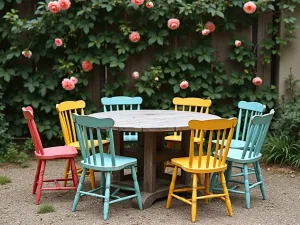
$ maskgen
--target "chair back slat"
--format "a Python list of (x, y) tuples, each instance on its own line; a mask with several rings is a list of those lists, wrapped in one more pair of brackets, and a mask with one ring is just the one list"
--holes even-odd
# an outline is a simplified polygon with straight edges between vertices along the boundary
[(35, 150), (37, 154), (44, 155), (43, 147), (38, 130), (36, 124), (34, 120), (34, 115), (32, 107), (28, 106), (22, 108), (23, 114), (28, 124), (29, 130), (31, 135)]
[(249, 130), (247, 134), (246, 141), (241, 158), (244, 159), (252, 158), (257, 156), (260, 154), (262, 147), (263, 144), (268, 131), (270, 124), (275, 112), (273, 108), (268, 114), (262, 115), (256, 115), (251, 118), (250, 122), (250, 126)]
[[(214, 168), (218, 166), (224, 166), (226, 162), (227, 157), (230, 145), (237, 122), (237, 118), (232, 118), (230, 119), (218, 119), (201, 121), (197, 120), (193, 120), (189, 121), (189, 126), (191, 129), (191, 139), (194, 140), (194, 135), (196, 130), (200, 130), (200, 142), (199, 147), (198, 160), (197, 164), (198, 168), (203, 167), (202, 163), (203, 159), (203, 156), (206, 156), (205, 167), (208, 168)], [(189, 166), (193, 165), (194, 160), (194, 145), (192, 141), (191, 141), (190, 144)], [(215, 147), (215, 154), (211, 155), (213, 143), (213, 138), (217, 135), (216, 139), (219, 140), (222, 134), (222, 143), (220, 146), (218, 141)], [(204, 134), (209, 132), (209, 137), (207, 143), (207, 150), (205, 155), (203, 150), (204, 146)], [(217, 165), (216, 161), (219, 161), (219, 164)], [(226, 145), (224, 144), (226, 139)]]
[(70, 145), (69, 144), (77, 141), (76, 129), (74, 123), (72, 116), (73, 112), (77, 114), (79, 111), (81, 115), (84, 115), (84, 108), (86, 107), (86, 103), (82, 100), (78, 100), (80, 101), (66, 101), (56, 105), (56, 109), (58, 113), (64, 139), (66, 145)]
[(258, 115), (262, 115), (266, 108), (266, 106), (258, 102), (252, 102), (240, 101), (238, 104), (239, 112), (238, 119), (238, 123), (237, 128), (235, 134), (235, 139), (238, 140), (245, 141), (248, 131), (250, 127), (250, 120), (253, 116)]
[[(106, 158), (111, 161), (110, 166), (116, 166), (115, 157), (114, 142), (112, 128), (114, 124), (113, 120), (109, 118), (104, 119), (100, 119), (88, 116), (81, 116), (77, 114), (73, 114), (73, 119), (75, 123), (79, 144), (81, 149), (84, 162), (92, 165), (103, 166), (107, 166), (107, 162)], [(109, 147), (109, 153), (104, 153), (102, 141), (102, 137), (101, 132), (107, 132), (109, 136), (110, 140)], [(97, 140), (99, 144), (99, 153), (97, 153), (95, 148), (94, 141)], [(90, 139), (91, 143), (91, 152), (89, 149), (88, 143)]]
[[(111, 111), (119, 111), (120, 109), (125, 110), (140, 110), (140, 105), (142, 104), (143, 100), (141, 97), (135, 97), (121, 96), (118, 96), (114, 97), (103, 97), (101, 100), (104, 110), (104, 112)], [(131, 140), (131, 137), (135, 136), (137, 140), (138, 134), (137, 132), (124, 132), (124, 140), (128, 139)]]
[[(204, 112), (208, 114), (209, 113), (209, 109), (212, 103), (213, 102), (209, 99), (193, 98), (194, 97), (188, 98), (183, 98), (175, 97), (174, 99), (173, 97), (174, 110), (177, 111), (187, 111), (191, 112), (191, 111), (196, 112), (200, 111), (198, 112), (202, 113)], [(180, 132), (174, 132), (173, 136), (182, 136), (182, 133)], [(201, 132), (197, 131), (195, 133), (195, 137), (199, 137), (200, 133)], [(186, 110), (184, 109), (189, 108)]]

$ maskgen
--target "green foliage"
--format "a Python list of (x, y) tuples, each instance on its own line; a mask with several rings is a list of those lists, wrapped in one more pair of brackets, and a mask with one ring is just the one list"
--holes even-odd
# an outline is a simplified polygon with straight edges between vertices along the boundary
[(21, 165), (21, 167), (28, 167), (28, 156), (21, 148), (21, 147), (13, 143), (10, 143), (8, 146), (7, 151), (1, 158), (0, 163), (6, 162), (9, 163), (13, 163)]
[(8, 124), (5, 119), (4, 110), (4, 106), (2, 103), (3, 99), (2, 98), (3, 93), (2, 92), (2, 88), (0, 84), (0, 158), (4, 155), (7, 150), (8, 146), (11, 142), (11, 137), (8, 133)]
[(280, 115), (276, 117), (275, 121), (272, 126), (274, 135), (267, 137), (265, 143), (263, 147), (263, 160), (267, 163), (277, 163), (290, 165), (300, 170), (300, 104), (300, 100), (299, 96), (300, 92), (297, 88), (298, 81), (294, 77), (291, 72), (286, 81), (286, 90), (288, 94), (287, 98), (283, 102), (278, 113)]
[(40, 205), (40, 206), (38, 210), (38, 214), (43, 214), (48, 213), (55, 212), (55, 209), (53, 205), (47, 204), (44, 204)]
[[(36, 115), (35, 120), (42, 136), (48, 139), (61, 138), (61, 131), (55, 105), (61, 101), (82, 99), (87, 101), (88, 113), (95, 109), (86, 90), (89, 78), (99, 65), (107, 67), (109, 81), (102, 90), (106, 96), (119, 95), (141, 95), (144, 99), (144, 108), (157, 108), (170, 109), (173, 96), (189, 97), (187, 96), (210, 98), (214, 102), (212, 112), (228, 117), (236, 113), (237, 102), (241, 100), (260, 101), (272, 108), (277, 99), (277, 95), (275, 87), (256, 90), (251, 81), (256, 74), (257, 55), (261, 55), (265, 62), (270, 62), (270, 54), (279, 54), (276, 44), (286, 43), (292, 38), (296, 20), (289, 14), (299, 2), (295, 0), (278, 2), (279, 11), (286, 12), (268, 32), (276, 36), (276, 43), (267, 39), (255, 46), (245, 38), (237, 35), (234, 31), (244, 27), (249, 28), (260, 13), (274, 10), (272, 0), (256, 0), (257, 12), (253, 15), (248, 15), (242, 10), (245, 0), (215, 0), (191, 1), (157, 0), (153, 8), (148, 10), (145, 6), (136, 7), (129, 1), (113, 1), (93, 0), (89, 1), (73, 0), (70, 9), (53, 14), (47, 8), (48, 1), (38, 1), (38, 6), (32, 18), (21, 18), (18, 10), (5, 7), (6, 13), (0, 21), (0, 83), (3, 87), (5, 97), (4, 102), (6, 119), (10, 126), (9, 133), (14, 136), (28, 136), (28, 129), (20, 109), (24, 105), (32, 105)], [(203, 37), (201, 33), (207, 21), (213, 21), (220, 32), (227, 32), (231, 35), (229, 59), (236, 69), (232, 71), (226, 71), (226, 67), (214, 57), (215, 53), (211, 43), (211, 35)], [(141, 78), (134, 86), (128, 87), (128, 78), (122, 75), (129, 57), (139, 57), (146, 52), (156, 52), (155, 56), (149, 58), (149, 66), (146, 71), (140, 71)], [(69, 92), (61, 88), (61, 80), (71, 75), (80, 79), (74, 90)], [(180, 28), (174, 31), (167, 28), (167, 20), (172, 17), (180, 19), (181, 23)], [(89, 60), (94, 66), (93, 72), (84, 72), (81, 67), (82, 60)], [(130, 43), (128, 36), (133, 31), (138, 31), (142, 39), (137, 43)], [(280, 21), (288, 27), (286, 36), (280, 37), (279, 31)], [(178, 84), (184, 79), (188, 80), (190, 87), (181, 91)], [(20, 55), (23, 50), (30, 50), (33, 54), (29, 60)], [(64, 45), (58, 48), (54, 43), (55, 38), (63, 38)], [(0, 9), (7, 3), (14, 2), (11, 0), (0, 0)], [(238, 39), (244, 44), (237, 48), (233, 42)]]
[(297, 140), (290, 136), (273, 136), (271, 135), (267, 137), (263, 146), (263, 151), (262, 149), (263, 156), (262, 160), (266, 163), (279, 163), (280, 165), (284, 164), (285, 165), (290, 165), (298, 169), (300, 169), (300, 143), (299, 139)]
[(8, 183), (11, 183), (11, 179), (9, 177), (5, 176), (2, 176), (1, 174), (0, 179), (0, 185), (4, 185)]

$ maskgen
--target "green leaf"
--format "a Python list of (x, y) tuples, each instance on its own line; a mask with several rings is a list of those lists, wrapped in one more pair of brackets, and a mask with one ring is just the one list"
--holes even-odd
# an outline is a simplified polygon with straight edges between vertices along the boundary
[(177, 83), (177, 80), (174, 78), (169, 78), (168, 81), (169, 84), (173, 85)]
[(150, 45), (154, 43), (155, 41), (156, 43), (157, 38), (155, 37), (151, 37), (148, 41), (149, 46)]
[(156, 40), (159, 45), (163, 45), (163, 38), (159, 37), (158, 36)]
[(178, 83), (177, 85), (174, 85), (173, 88), (174, 93), (178, 93), (180, 91), (180, 87)]
[(2, 10), (4, 8), (5, 4), (4, 0), (0, 0), (0, 10)]

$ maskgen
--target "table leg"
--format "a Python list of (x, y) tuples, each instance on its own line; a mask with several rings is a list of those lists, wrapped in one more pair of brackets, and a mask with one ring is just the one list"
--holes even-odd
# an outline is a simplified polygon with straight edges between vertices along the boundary
[(145, 133), (144, 134), (144, 180), (143, 191), (145, 192), (149, 192), (151, 193), (155, 191), (156, 181), (156, 134), (153, 132), (147, 132)]
[[(189, 156), (190, 142), (190, 136), (191, 132), (189, 130), (187, 131), (183, 131), (182, 134), (182, 150), (183, 150), (186, 157)], [(181, 183), (186, 184), (190, 184), (191, 182), (191, 178), (190, 174), (185, 172), (182, 169), (181, 172)]]
[(138, 166), (137, 170), (138, 174), (138, 178), (142, 177), (144, 173), (144, 133), (142, 132), (141, 131), (138, 135), (138, 145), (140, 148), (138, 152)]
[[(114, 139), (115, 154), (117, 155), (121, 155), (123, 154), (124, 146), (123, 136), (123, 132), (119, 131), (113, 131)], [(124, 179), (124, 172), (122, 169), (121, 171), (115, 172), (113, 174), (113, 180), (116, 181), (120, 181)]]

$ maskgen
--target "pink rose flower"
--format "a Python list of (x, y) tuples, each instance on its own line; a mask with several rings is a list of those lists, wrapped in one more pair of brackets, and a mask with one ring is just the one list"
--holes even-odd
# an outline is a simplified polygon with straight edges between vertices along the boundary
[(132, 3), (137, 6), (142, 5), (144, 2), (144, 0), (131, 0)]
[(60, 6), (61, 10), (66, 10), (70, 8), (71, 4), (70, 0), (58, 0), (58, 2)]
[(78, 82), (78, 79), (77, 78), (72, 76), (70, 79), (74, 84), (75, 86)]
[(62, 87), (66, 90), (70, 91), (74, 89), (75, 85), (70, 79), (65, 78), (62, 82)]
[(159, 77), (155, 77), (154, 79), (155, 81), (159, 81)]
[(205, 24), (205, 28), (209, 30), (211, 32), (213, 32), (215, 30), (215, 26), (213, 22), (209, 21)]
[(134, 31), (135, 32), (131, 32), (131, 34), (129, 36), (130, 41), (134, 43), (138, 42), (140, 39), (140, 34), (138, 32)]
[(137, 79), (135, 80), (139, 79), (139, 73), (136, 71), (132, 73), (132, 74), (133, 79)]
[(180, 84), (180, 88), (182, 89), (184, 89), (188, 88), (189, 84), (185, 79), (184, 82), (183, 80)]
[(202, 35), (205, 36), (209, 34), (210, 32), (211, 31), (207, 29), (203, 29), (205, 30), (202, 30)]
[(263, 81), (262, 80), (260, 77), (255, 77), (254, 79), (253, 77), (252, 83), (257, 86), (261, 85)]
[(243, 7), (244, 11), (248, 14), (253, 14), (256, 10), (256, 6), (254, 2), (250, 1), (246, 3), (245, 3)]
[(240, 40), (236, 40), (235, 42), (235, 46), (238, 47), (240, 47), (242, 43)]
[(26, 58), (31, 58), (32, 54), (33, 53), (29, 50), (24, 50), (23, 52), (22, 50), (22, 55)]
[(61, 9), (59, 3), (56, 1), (52, 2), (54, 1), (50, 1), (48, 4), (48, 7), (51, 13), (55, 13), (54, 14), (59, 12)]
[(176, 30), (180, 25), (180, 21), (178, 19), (172, 18), (168, 20), (168, 28), (172, 30)]
[(146, 3), (146, 7), (148, 8), (152, 8), (154, 4), (152, 3), (154, 2), (149, 1), (151, 2)]
[(82, 67), (85, 72), (88, 72), (93, 69), (93, 65), (89, 62), (91, 61), (86, 60), (82, 62)]
[(63, 42), (62, 39), (56, 38), (55, 41), (55, 45), (59, 47), (62, 46)]

